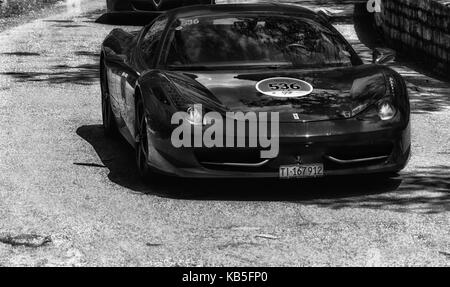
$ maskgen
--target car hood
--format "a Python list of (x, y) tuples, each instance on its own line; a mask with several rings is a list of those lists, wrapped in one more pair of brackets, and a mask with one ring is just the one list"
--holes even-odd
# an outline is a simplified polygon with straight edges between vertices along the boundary
[[(376, 65), (364, 65), (355, 67), (300, 70), (278, 70), (216, 71), (180, 72), (172, 71), (165, 74), (177, 89), (181, 97), (193, 104), (204, 104), (208, 109), (237, 112), (279, 112), (281, 122), (315, 121), (350, 118), (356, 115), (375, 102), (386, 94), (386, 85), (383, 71), (384, 67)], [(261, 93), (256, 87), (257, 83), (263, 80), (277, 77), (285, 77), (299, 79), (312, 85), (313, 91), (308, 95), (295, 98), (277, 98)]]

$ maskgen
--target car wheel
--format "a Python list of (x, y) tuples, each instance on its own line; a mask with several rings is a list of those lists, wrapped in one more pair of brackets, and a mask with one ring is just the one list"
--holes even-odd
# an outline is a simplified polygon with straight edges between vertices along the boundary
[(107, 12), (111, 12), (113, 11), (113, 7), (112, 2), (111, 0), (106, 0), (106, 4)]
[(140, 97), (137, 97), (136, 102), (136, 118), (135, 123), (136, 129), (136, 133), (138, 140), (136, 148), (136, 161), (139, 173), (142, 178), (148, 181), (151, 176), (151, 171), (150, 167), (148, 163), (149, 157), (148, 142), (148, 138), (146, 116), (143, 102)]
[(106, 73), (106, 68), (103, 59), (101, 61), (101, 66), (100, 70), (101, 76), (101, 84), (102, 106), (102, 119), (104, 131), (106, 136), (111, 137), (116, 137), (118, 134), (117, 124), (116, 123), (111, 106), (111, 102), (108, 85), (108, 81)]

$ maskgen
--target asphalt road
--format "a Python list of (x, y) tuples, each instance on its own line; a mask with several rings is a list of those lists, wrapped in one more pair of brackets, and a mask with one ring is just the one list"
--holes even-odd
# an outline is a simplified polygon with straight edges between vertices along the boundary
[[(450, 265), (450, 84), (421, 74), (415, 65), (399, 62), (394, 65), (407, 79), (413, 105), (413, 156), (409, 165), (399, 178), (383, 181), (367, 177), (354, 177), (303, 182), (255, 181), (192, 181), (174, 180), (156, 185), (145, 185), (136, 174), (133, 150), (122, 141), (109, 141), (102, 135), (100, 93), (98, 77), (98, 54), (101, 41), (113, 27), (94, 23), (104, 5), (102, 0), (85, 2), (80, 9), (39, 20), (0, 32), (0, 242), (0, 266), (83, 266), (87, 265), (176, 266), (397, 266)], [(349, 21), (342, 20), (337, 26), (365, 58), (369, 59), (370, 51), (361, 41), (366, 36)], [(34, 240), (35, 245), (13, 246), (18, 240)]]

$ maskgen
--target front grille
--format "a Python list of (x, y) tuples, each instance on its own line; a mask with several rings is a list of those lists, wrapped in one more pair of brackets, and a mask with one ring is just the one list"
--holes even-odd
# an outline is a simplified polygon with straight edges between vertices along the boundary
[[(377, 165), (384, 163), (393, 151), (393, 143), (377, 143), (379, 144), (361, 145), (353, 145), (342, 147), (331, 148), (324, 156), (325, 170), (332, 170), (354, 168)], [(341, 161), (331, 160), (331, 158)]]
[(393, 152), (393, 144), (388, 142), (353, 145), (325, 144), (281, 144), (280, 148), (280, 152), (277, 158), (272, 159), (260, 166), (233, 166), (221, 165), (221, 163), (230, 163), (253, 164), (261, 163), (265, 160), (261, 158), (260, 149), (219, 148), (209, 149), (199, 149), (195, 151), (195, 155), (198, 161), (206, 168), (217, 170), (245, 171), (252, 172), (277, 172), (282, 165), (292, 165), (299, 164), (298, 158), (300, 158), (300, 163), (304, 164), (323, 163), (325, 170), (341, 170), (355, 168), (375, 166), (385, 163), (390, 157)]
[(238, 148), (214, 148), (212, 149), (199, 149), (193, 152), (197, 159), (202, 165), (210, 169), (237, 171), (267, 171), (266, 161), (261, 158), (260, 149)]

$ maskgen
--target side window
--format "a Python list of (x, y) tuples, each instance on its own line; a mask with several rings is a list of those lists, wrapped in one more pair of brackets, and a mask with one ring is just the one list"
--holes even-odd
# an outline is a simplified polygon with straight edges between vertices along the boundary
[(167, 24), (168, 19), (165, 17), (155, 21), (153, 25), (148, 29), (142, 40), (140, 47), (144, 55), (146, 61), (149, 63), (154, 61), (156, 56), (156, 50), (160, 41)]

